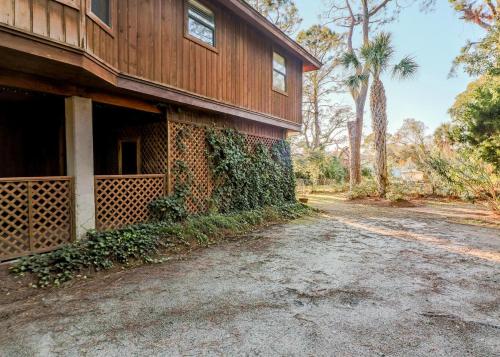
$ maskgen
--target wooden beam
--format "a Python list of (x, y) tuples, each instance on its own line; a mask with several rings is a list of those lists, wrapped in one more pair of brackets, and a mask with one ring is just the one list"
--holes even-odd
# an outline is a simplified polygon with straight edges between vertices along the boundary
[(26, 74), (21, 74), (17, 72), (13, 72), (4, 70), (0, 70), (0, 86), (18, 88), (23, 89), (28, 91), (41, 92), (68, 97), (71, 96), (77, 96), (89, 98), (96, 102), (121, 107), (153, 113), (160, 113), (158, 107), (153, 103), (126, 95), (109, 93), (96, 91), (91, 91), (72, 85), (56, 83), (44, 78)]
[(220, 102), (185, 91), (157, 84), (155, 84), (125, 75), (118, 75), (117, 87), (123, 89), (149, 96), (155, 98), (160, 101), (166, 101), (170, 103), (187, 106), (196, 109), (200, 109), (224, 114), (284, 128), (299, 131), (301, 130), (301, 125), (262, 113), (251, 111), (225, 103)]

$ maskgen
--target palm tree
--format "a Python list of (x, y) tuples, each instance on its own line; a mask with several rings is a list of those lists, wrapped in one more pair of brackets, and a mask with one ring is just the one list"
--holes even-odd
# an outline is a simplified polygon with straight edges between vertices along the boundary
[(391, 35), (387, 33), (381, 33), (370, 43), (362, 48), (360, 52), (360, 56), (365, 65), (369, 73), (359, 73), (359, 68), (363, 67), (360, 61), (355, 53), (348, 53), (343, 56), (342, 62), (346, 68), (353, 68), (357, 70), (357, 73), (347, 78), (345, 82), (351, 91), (356, 91), (364, 82), (369, 80), (369, 74), (374, 78), (370, 89), (370, 104), (372, 120), (372, 127), (374, 135), (374, 142), (376, 151), (375, 160), (375, 167), (379, 197), (385, 197), (388, 183), (387, 154), (386, 142), (387, 124), (386, 97), (384, 86), (380, 77), (392, 66), (392, 73), (393, 78), (406, 79), (411, 77), (416, 73), (418, 66), (412, 57), (408, 56), (404, 57), (398, 64), (392, 65), (392, 61), (394, 54), (394, 49), (391, 42)]

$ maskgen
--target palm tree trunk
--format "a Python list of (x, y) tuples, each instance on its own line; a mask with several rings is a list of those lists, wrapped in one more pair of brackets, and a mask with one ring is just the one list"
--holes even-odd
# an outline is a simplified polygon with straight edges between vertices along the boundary
[(375, 167), (378, 191), (379, 197), (385, 197), (388, 183), (387, 155), (386, 140), (387, 124), (386, 101), (385, 89), (379, 78), (374, 78), (371, 88), (371, 92), (370, 103), (372, 119), (372, 127), (374, 134), (374, 140), (376, 153), (375, 162)]

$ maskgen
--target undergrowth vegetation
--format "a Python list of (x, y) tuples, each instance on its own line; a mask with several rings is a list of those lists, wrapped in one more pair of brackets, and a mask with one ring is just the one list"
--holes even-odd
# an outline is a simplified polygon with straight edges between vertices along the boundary
[(11, 272), (18, 275), (32, 274), (36, 281), (32, 286), (37, 287), (57, 286), (72, 279), (76, 276), (112, 268), (117, 265), (129, 265), (133, 263), (153, 263), (162, 261), (161, 254), (167, 253), (170, 248), (182, 246), (190, 247), (194, 246), (205, 246), (218, 241), (227, 236), (232, 236), (246, 233), (255, 228), (266, 224), (280, 222), (310, 214), (314, 211), (307, 206), (300, 204), (287, 204), (242, 212), (226, 214), (214, 214), (190, 217), (183, 221), (174, 223), (170, 221), (144, 223), (113, 231), (99, 232), (89, 232), (86, 240), (77, 241), (50, 253), (24, 258), (19, 261), (11, 268)]
[[(174, 182), (173, 193), (169, 196), (159, 198), (149, 204), (150, 218), (149, 222), (111, 231), (101, 232), (88, 232), (88, 239), (75, 242), (53, 252), (22, 259), (11, 268), (12, 272), (19, 275), (32, 273), (36, 279), (36, 286), (59, 285), (86, 271), (92, 272), (111, 268), (117, 264), (127, 265), (133, 262), (154, 262), (159, 253), (175, 246), (206, 245), (221, 239), (225, 236), (241, 234), (261, 225), (295, 218), (311, 213), (312, 209), (304, 205), (296, 203), (295, 186), (289, 143), (282, 140), (273, 145), (270, 151), (266, 146), (259, 144), (252, 148), (247, 144), (243, 135), (231, 129), (225, 130), (207, 130), (206, 135), (208, 149), (206, 153), (215, 185), (209, 204), (210, 212), (206, 215), (190, 216), (186, 204), (188, 198), (193, 201), (192, 188), (195, 180), (190, 168), (181, 158), (175, 161), (172, 171)], [(189, 129), (183, 129), (178, 132), (174, 139), (179, 152), (184, 153), (186, 149), (185, 141), (190, 139)]]

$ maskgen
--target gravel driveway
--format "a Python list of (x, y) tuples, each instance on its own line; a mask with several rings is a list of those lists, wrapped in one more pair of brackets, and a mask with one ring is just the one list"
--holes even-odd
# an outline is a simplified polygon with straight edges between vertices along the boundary
[(12, 299), (0, 305), (0, 356), (68, 355), (109, 356), (243, 355), (248, 356), (343, 356), (352, 355), (487, 356), (500, 355), (500, 228), (478, 224), (485, 219), (493, 220), (488, 213), (466, 205), (424, 204), (408, 208), (393, 208), (370, 204), (347, 203), (335, 198), (315, 196), (311, 202), (325, 211), (318, 217), (308, 218), (269, 228), (239, 240), (195, 252), (185, 259), (99, 276), (91, 280), (25, 297), (21, 300)]

